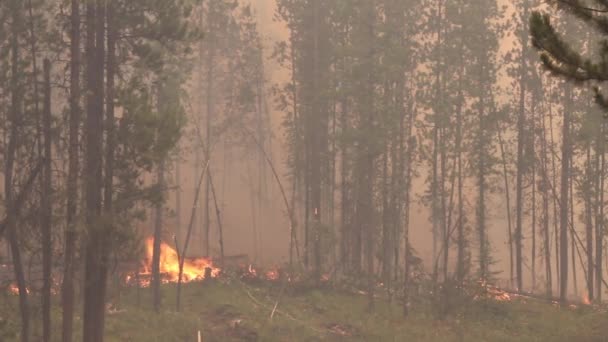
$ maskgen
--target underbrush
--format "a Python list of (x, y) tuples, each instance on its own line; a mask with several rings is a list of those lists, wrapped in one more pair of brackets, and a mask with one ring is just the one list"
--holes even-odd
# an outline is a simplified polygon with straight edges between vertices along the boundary
[[(389, 303), (386, 296), (379, 290), (372, 312), (368, 310), (366, 293), (326, 285), (322, 288), (307, 287), (296, 291), (278, 282), (264, 282), (250, 283), (235, 279), (217, 279), (209, 282), (187, 284), (183, 287), (181, 311), (177, 312), (175, 306), (176, 286), (168, 285), (162, 287), (162, 311), (156, 314), (152, 309), (151, 290), (131, 288), (114, 289), (111, 296), (106, 321), (106, 340), (114, 342), (139, 341), (145, 342), (196, 341), (197, 332), (201, 331), (204, 342), (260, 341), (478, 341), (605, 341), (608, 334), (605, 310), (595, 307), (562, 307), (533, 299), (519, 298), (504, 302), (482, 297), (458, 296), (448, 290), (449, 310), (443, 317), (437, 317), (436, 301), (421, 294), (413, 298), (409, 316), (404, 319), (402, 305), (398, 297)], [(18, 341), (19, 321), (16, 296), (0, 293), (0, 341)], [(54, 340), (60, 340), (60, 312), (56, 302), (53, 314)], [(34, 326), (39, 327), (37, 303), (39, 299), (32, 296)], [(75, 340), (81, 340), (81, 320), (77, 314), (75, 322)], [(39, 336), (39, 330), (33, 329), (34, 336)]]

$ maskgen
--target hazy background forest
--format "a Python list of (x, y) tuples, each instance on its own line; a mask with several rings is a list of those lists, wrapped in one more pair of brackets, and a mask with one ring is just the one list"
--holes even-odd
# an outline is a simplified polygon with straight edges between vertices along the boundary
[(580, 338), (591, 341), (601, 340), (608, 253), (604, 253), (606, 102), (600, 88), (607, 79), (605, 1), (554, 0), (0, 0), (0, 159), (2, 186), (0, 228), (0, 340), (38, 341), (173, 340), (225, 341), (362, 340), (535, 340)]

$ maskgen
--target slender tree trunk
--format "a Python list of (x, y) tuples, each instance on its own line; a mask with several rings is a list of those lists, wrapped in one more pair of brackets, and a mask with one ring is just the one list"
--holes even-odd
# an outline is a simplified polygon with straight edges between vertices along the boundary
[(85, 250), (85, 273), (84, 296), (83, 331), (83, 342), (102, 342), (105, 314), (105, 302), (107, 273), (108, 245), (109, 238), (106, 233), (106, 227), (100, 223), (101, 208), (102, 164), (102, 133), (99, 128), (103, 126), (104, 102), (104, 79), (103, 75), (105, 63), (105, 8), (103, 0), (96, 0), (95, 4), (91, 1), (87, 5), (87, 41), (86, 45), (87, 61), (87, 118), (85, 128), (85, 173), (86, 223), (88, 234)]
[(41, 205), (43, 213), (42, 227), (42, 233), (43, 275), (42, 302), (43, 341), (48, 342), (51, 338), (51, 310), (52, 262), (52, 237), (51, 233), (52, 229), (52, 204), (51, 200), (52, 188), (52, 165), (51, 161), (52, 157), (51, 152), (52, 143), (51, 120), (51, 96), (50, 73), (51, 66), (49, 60), (45, 59), (43, 64), (44, 76), (44, 112), (43, 123), (44, 145), (44, 161), (43, 184)]
[(525, 59), (522, 52), (520, 91), (520, 96), (519, 113), (517, 123), (518, 130), (517, 157), (516, 201), (516, 219), (515, 236), (516, 268), (517, 290), (523, 290), (522, 251), (522, 230), (523, 208), (523, 187), (524, 165), (524, 157), (523, 155), (525, 143), (524, 139), (525, 133), (525, 74), (526, 70), (525, 63)]
[(79, 135), (81, 115), (80, 98), (80, 71), (81, 67), (80, 38), (80, 0), (71, 0), (71, 8), (70, 57), (70, 94), (69, 105), (70, 109), (69, 118), (68, 168), (67, 189), (66, 220), (64, 266), (62, 289), (62, 342), (72, 342), (74, 309), (74, 286), (76, 242), (77, 237), (76, 222), (78, 195), (79, 155)]
[(601, 304), (602, 296), (602, 287), (603, 273), (602, 269), (604, 241), (604, 192), (605, 160), (605, 139), (606, 123), (601, 121), (598, 139), (598, 155), (599, 153), (597, 172), (597, 199), (596, 206), (597, 210), (596, 223), (596, 244), (595, 277), (596, 283), (595, 287), (597, 292), (596, 295), (596, 301)]
[(530, 139), (531, 144), (529, 148), (533, 156), (531, 175), (532, 181), (532, 223), (532, 230), (531, 234), (532, 239), (531, 254), (531, 270), (532, 292), (535, 292), (536, 288), (536, 252), (537, 244), (536, 240), (537, 230), (537, 207), (536, 198), (537, 186), (536, 182), (537, 170), (537, 165), (535, 145), (536, 140), (536, 120), (535, 116), (536, 102), (536, 98), (534, 95), (532, 102), (531, 127), (531, 131), (533, 135)]
[[(214, 110), (215, 64), (216, 42), (214, 34), (212, 32), (210, 39), (209, 37), (206, 65), (206, 87), (206, 135), (206, 148), (205, 153), (208, 157), (210, 154), (211, 140), (213, 119), (215, 108)], [(205, 190), (203, 220), (204, 238), (204, 254), (209, 256), (210, 252), (210, 184), (209, 173), (207, 174)], [(215, 8), (212, 1), (209, 2), (208, 17), (209, 27), (214, 29)]]
[(410, 280), (411, 256), (409, 236), (410, 218), (410, 203), (412, 183), (412, 162), (413, 152), (415, 148), (415, 138), (412, 134), (413, 126), (416, 118), (416, 114), (413, 110), (410, 114), (409, 121), (407, 128), (407, 138), (408, 136), (407, 152), (405, 160), (405, 165), (406, 169), (405, 174), (405, 181), (404, 216), (404, 225), (403, 229), (404, 239), (404, 293), (403, 308), (404, 316), (408, 317), (409, 311), (409, 297), (410, 293), (409, 289), (410, 285)]
[(28, 299), (25, 276), (21, 259), (21, 254), (17, 229), (17, 218), (15, 214), (16, 210), (13, 191), (14, 185), (13, 179), (15, 159), (19, 136), (19, 128), (22, 120), (23, 90), (20, 71), (19, 35), (22, 29), (22, 4), (20, 0), (12, 0), (10, 6), (12, 19), (10, 44), (11, 72), (10, 109), (7, 124), (9, 131), (8, 141), (5, 153), (5, 163), (4, 184), (7, 234), (13, 261), (13, 266), (19, 294), (19, 305), (21, 316), (21, 342), (28, 342), (30, 334), (30, 325)]
[(571, 85), (566, 84), (564, 114), (562, 135), (563, 137), (562, 147), (561, 174), (561, 180), (560, 184), (561, 188), (560, 195), (561, 200), (560, 207), (560, 301), (565, 304), (567, 299), (568, 279), (568, 210), (570, 171), (571, 144), (570, 135)]
[(560, 282), (561, 277), (560, 274), (561, 270), (560, 265), (560, 255), (559, 248), (560, 250), (559, 235), (560, 237), (559, 228), (559, 223), (558, 216), (559, 218), (558, 207), (558, 196), (556, 192), (557, 182), (557, 175), (555, 143), (554, 135), (553, 114), (550, 106), (549, 118), (550, 146), (550, 150), (552, 169), (552, 183), (553, 215), (554, 230), (555, 244), (555, 251), (556, 275), (558, 290), (561, 285)]
[(457, 227), (458, 240), (457, 267), (456, 277), (459, 284), (463, 283), (465, 276), (465, 243), (466, 245), (463, 217), (464, 213), (463, 192), (463, 182), (464, 178), (463, 171), (462, 145), (463, 131), (462, 133), (463, 126), (462, 107), (463, 103), (462, 84), (462, 70), (459, 70), (459, 76), (458, 105), (456, 115), (456, 137), (457, 169), (458, 177), (457, 181), (458, 202)]
[(181, 193), (182, 195), (181, 183), (182, 185), (181, 174), (181, 169), (180, 150), (178, 146), (177, 156), (175, 162), (175, 188), (176, 186), (175, 194), (176, 198), (175, 199), (176, 223), (176, 238), (178, 243), (182, 242), (182, 219), (181, 215), (182, 211), (181, 204), (182, 200)]
[[(163, 216), (163, 202), (159, 201), (156, 205), (155, 212), (154, 240), (153, 243), (152, 268), (152, 281), (153, 303), (153, 307), (157, 314), (160, 310), (161, 304), (161, 295), (160, 291), (161, 279), (160, 269), (161, 251)], [(162, 160), (159, 166), (157, 176), (157, 187), (164, 190), (165, 184), (165, 160)], [(184, 254), (181, 258), (185, 258)]]
[(549, 178), (547, 153), (548, 153), (546, 136), (547, 132), (545, 119), (544, 115), (541, 119), (542, 126), (541, 147), (542, 171), (542, 186), (543, 216), (543, 245), (544, 253), (545, 275), (546, 294), (547, 298), (552, 298), (552, 279), (551, 256), (550, 229), (549, 198), (549, 186), (550, 182)]
[(390, 280), (390, 273), (392, 268), (390, 263), (391, 261), (391, 254), (392, 248), (390, 247), (391, 241), (391, 229), (389, 221), (391, 217), (390, 212), (388, 174), (388, 151), (385, 151), (382, 158), (382, 228), (382, 278), (385, 284), (388, 284)]
[[(570, 179), (569, 186), (569, 224), (570, 228), (571, 250), (572, 276), (574, 293), (578, 295), (578, 287), (576, 267), (576, 240), (577, 235), (574, 214), (574, 194), (573, 185), (574, 181)], [(573, 161), (571, 156), (569, 161), (570, 165), (570, 171), (572, 174), (573, 166)]]
[(587, 262), (587, 296), (590, 301), (594, 301), (594, 261), (593, 252), (594, 248), (593, 241), (593, 228), (592, 205), (592, 184), (594, 184), (592, 180), (593, 171), (592, 170), (591, 144), (589, 143), (586, 148), (586, 164), (585, 181), (586, 185), (584, 191), (585, 221), (586, 232), (585, 236), (586, 238)]
[(502, 137), (501, 129), (499, 127), (498, 131), (499, 145), (500, 143), (501, 158), (503, 166), (503, 173), (505, 192), (506, 210), (507, 218), (508, 236), (510, 268), (510, 285), (513, 286), (514, 284), (514, 266), (513, 243), (512, 218), (511, 203), (510, 194), (509, 175), (507, 167), (507, 162), (505, 150), (504, 141)]

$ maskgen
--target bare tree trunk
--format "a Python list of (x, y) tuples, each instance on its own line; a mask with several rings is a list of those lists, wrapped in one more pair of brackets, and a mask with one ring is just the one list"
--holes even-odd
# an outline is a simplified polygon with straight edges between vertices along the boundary
[(67, 186), (66, 222), (65, 241), (64, 266), (62, 289), (62, 342), (72, 342), (74, 309), (74, 286), (76, 242), (77, 236), (75, 223), (77, 213), (78, 191), (79, 161), (79, 135), (81, 115), (80, 98), (80, 71), (81, 67), (80, 38), (80, 0), (71, 0), (71, 7), (70, 58), (70, 95), (69, 104), (70, 108), (69, 119), (68, 171)]
[(514, 284), (514, 266), (513, 243), (512, 218), (511, 203), (510, 194), (509, 175), (507, 167), (506, 153), (505, 152), (504, 141), (502, 137), (501, 129), (499, 127), (498, 131), (499, 145), (500, 143), (501, 158), (503, 166), (503, 174), (505, 191), (505, 195), (507, 216), (508, 238), (510, 263), (510, 283), (512, 287)]
[(560, 301), (565, 304), (567, 300), (568, 276), (568, 209), (570, 170), (571, 145), (570, 136), (570, 131), (571, 89), (570, 85), (566, 83), (565, 98), (565, 102), (563, 125), (562, 140), (561, 180), (560, 184), (561, 188), (560, 196), (561, 200), (560, 207)]
[(594, 248), (593, 243), (593, 226), (592, 203), (592, 185), (594, 182), (592, 181), (593, 173), (592, 169), (591, 144), (589, 143), (586, 147), (586, 167), (585, 182), (589, 185), (585, 186), (584, 193), (585, 221), (586, 231), (585, 238), (586, 236), (587, 264), (587, 294), (590, 301), (594, 301), (594, 263), (593, 252)]
[(463, 160), (462, 156), (463, 152), (463, 131), (462, 133), (463, 125), (462, 108), (463, 104), (462, 83), (462, 70), (459, 71), (458, 96), (458, 105), (456, 111), (456, 143), (457, 163), (458, 183), (457, 188), (458, 196), (457, 233), (457, 245), (458, 249), (457, 254), (457, 266), (456, 277), (459, 284), (463, 283), (465, 276), (465, 237), (463, 216), (464, 214), (463, 191)]
[[(578, 288), (576, 266), (576, 249), (575, 240), (577, 233), (575, 228), (574, 205), (574, 196), (573, 185), (574, 181), (570, 179), (569, 190), (569, 223), (570, 227), (571, 249), (572, 277), (573, 281), (573, 285), (574, 293), (578, 295)], [(573, 169), (573, 161), (571, 156), (569, 161), (571, 173)]]
[(85, 253), (84, 311), (83, 316), (83, 342), (102, 342), (105, 316), (105, 303), (108, 260), (108, 247), (109, 237), (106, 233), (106, 227), (100, 224), (102, 193), (102, 133), (99, 128), (103, 126), (104, 102), (104, 79), (103, 75), (105, 62), (105, 5), (103, 0), (96, 0), (95, 5), (92, 1), (87, 4), (87, 42), (86, 46), (87, 60), (87, 118), (85, 128), (86, 146), (85, 163), (86, 223), (88, 231)]
[(560, 251), (559, 253), (560, 244), (558, 243), (559, 237), (559, 223), (558, 216), (559, 218), (558, 207), (558, 197), (556, 192), (557, 182), (557, 176), (555, 142), (554, 135), (553, 114), (549, 106), (549, 118), (550, 146), (550, 150), (552, 169), (552, 183), (553, 213), (553, 217), (555, 242), (555, 251), (556, 275), (558, 290), (559, 292), (560, 282), (561, 277), (560, 274), (561, 269), (560, 266)]
[(602, 287), (603, 271), (602, 271), (604, 240), (604, 187), (605, 165), (605, 141), (606, 123), (601, 121), (598, 139), (598, 151), (597, 184), (598, 186), (596, 200), (596, 253), (595, 270), (596, 272), (595, 277), (596, 283), (595, 287), (597, 292), (596, 295), (596, 301), (601, 304), (602, 296)]
[(550, 231), (550, 224), (549, 220), (550, 216), (549, 211), (549, 184), (550, 182), (548, 174), (548, 162), (547, 153), (548, 153), (546, 136), (547, 132), (545, 119), (544, 115), (541, 119), (542, 127), (541, 145), (542, 173), (542, 185), (543, 217), (543, 245), (544, 253), (546, 293), (547, 298), (552, 298), (552, 279), (551, 256)]
[[(152, 278), (153, 306), (154, 310), (158, 313), (160, 311), (161, 301), (160, 284), (161, 286), (160, 269), (161, 248), (163, 217), (163, 202), (159, 201), (156, 205), (155, 212), (155, 216), (154, 239), (153, 244), (152, 267)], [(165, 171), (165, 160), (162, 160), (159, 166), (157, 176), (157, 186), (164, 191), (165, 183), (164, 175)], [(185, 254), (181, 257), (185, 259)]]
[(182, 191), (181, 186), (182, 183), (181, 178), (181, 168), (180, 151), (178, 146), (177, 156), (175, 162), (175, 188), (176, 186), (175, 194), (176, 198), (175, 199), (176, 223), (176, 238), (178, 242), (182, 242), (182, 226), (181, 228), (182, 223), (181, 212), (182, 214), (181, 202), (182, 200), (181, 195)]
[(404, 267), (404, 300), (403, 308), (404, 316), (408, 316), (409, 312), (409, 292), (410, 281), (411, 255), (409, 238), (410, 216), (410, 203), (412, 183), (412, 162), (413, 152), (415, 148), (415, 138), (412, 134), (416, 113), (412, 112), (410, 114), (407, 132), (408, 142), (405, 163), (406, 167), (405, 180), (404, 216)]
[(537, 186), (536, 182), (537, 168), (537, 163), (535, 146), (536, 138), (536, 119), (535, 115), (536, 105), (536, 96), (533, 96), (532, 103), (531, 124), (531, 131), (533, 135), (530, 141), (531, 145), (529, 147), (530, 151), (532, 151), (533, 159), (531, 168), (532, 176), (531, 174), (532, 182), (532, 229), (531, 236), (532, 234), (531, 259), (531, 270), (532, 292), (535, 292), (536, 288), (536, 238), (537, 233), (536, 229), (537, 221), (537, 208), (536, 198)]
[(526, 71), (524, 54), (522, 52), (521, 72), (519, 113), (517, 123), (518, 136), (517, 151), (517, 168), (516, 191), (516, 216), (515, 239), (516, 263), (516, 268), (517, 290), (523, 290), (522, 251), (522, 229), (523, 207), (523, 187), (524, 165), (524, 156), (523, 156), (525, 141), (524, 143), (525, 127), (525, 73)]
[[(212, 127), (213, 121), (212, 117), (214, 114), (214, 93), (215, 53), (215, 46), (216, 42), (214, 34), (212, 32), (209, 38), (206, 65), (207, 78), (206, 101), (206, 149), (205, 153), (208, 157), (210, 155)], [(206, 179), (203, 218), (204, 240), (204, 255), (210, 255), (210, 206), (209, 202), (210, 198), (210, 185), (209, 172)], [(209, 26), (213, 27), (215, 15), (214, 2), (210, 1), (208, 4), (208, 18)]]
[(51, 234), (52, 226), (52, 204), (51, 200), (52, 188), (52, 175), (51, 150), (52, 144), (51, 119), (51, 96), (50, 73), (51, 66), (49, 60), (45, 59), (43, 64), (44, 82), (44, 112), (43, 123), (44, 145), (44, 161), (43, 184), (41, 204), (42, 214), (42, 223), (41, 227), (42, 233), (43, 274), (42, 303), (43, 342), (48, 342), (51, 338), (51, 310), (52, 262), (52, 238)]
[(18, 0), (13, 0), (10, 4), (12, 18), (11, 29), (10, 47), (11, 65), (11, 92), (10, 109), (7, 124), (9, 131), (8, 141), (5, 154), (5, 163), (4, 184), (6, 215), (6, 229), (13, 261), (13, 266), (19, 294), (19, 304), (21, 316), (21, 342), (28, 342), (30, 334), (30, 325), (28, 299), (25, 276), (21, 259), (20, 249), (16, 226), (17, 220), (15, 213), (16, 210), (13, 191), (14, 187), (13, 177), (14, 171), (15, 158), (19, 137), (19, 128), (21, 124), (22, 116), (23, 92), (22, 82), (20, 80), (20, 70), (19, 37), (23, 18), (22, 13), (22, 3)]

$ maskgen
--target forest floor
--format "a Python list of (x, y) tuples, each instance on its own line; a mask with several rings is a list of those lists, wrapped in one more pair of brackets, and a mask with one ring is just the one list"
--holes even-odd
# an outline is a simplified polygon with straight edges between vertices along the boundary
[[(106, 320), (106, 341), (115, 342), (140, 341), (145, 342), (196, 341), (197, 333), (200, 329), (203, 342), (255, 341), (283, 341), (287, 342), (310, 341), (608, 341), (607, 313), (604, 309), (592, 306), (572, 305), (561, 308), (555, 304), (527, 298), (517, 298), (510, 301), (498, 301), (494, 299), (472, 300), (453, 306), (446, 318), (438, 319), (430, 301), (420, 296), (413, 298), (410, 317), (404, 318), (400, 304), (395, 301), (391, 304), (380, 294), (371, 313), (367, 311), (366, 295), (355, 291), (338, 290), (328, 285), (323, 288), (285, 288), (279, 283), (262, 282), (254, 283), (233, 279), (218, 279), (209, 282), (185, 284), (182, 299), (183, 306), (180, 312), (175, 311), (175, 285), (163, 285), (163, 310), (157, 314), (152, 311), (150, 289), (123, 288), (118, 292), (114, 291)], [(18, 341), (18, 315), (17, 296), (10, 294), (0, 294), (0, 341)], [(60, 311), (57, 306), (54, 310), (54, 341), (60, 338)], [(80, 341), (80, 317), (76, 316), (75, 340)], [(278, 298), (278, 304), (271, 321), (270, 317)], [(38, 316), (39, 308), (34, 308), (33, 315)], [(31, 298), (33, 306), (37, 304), (37, 298)]]

